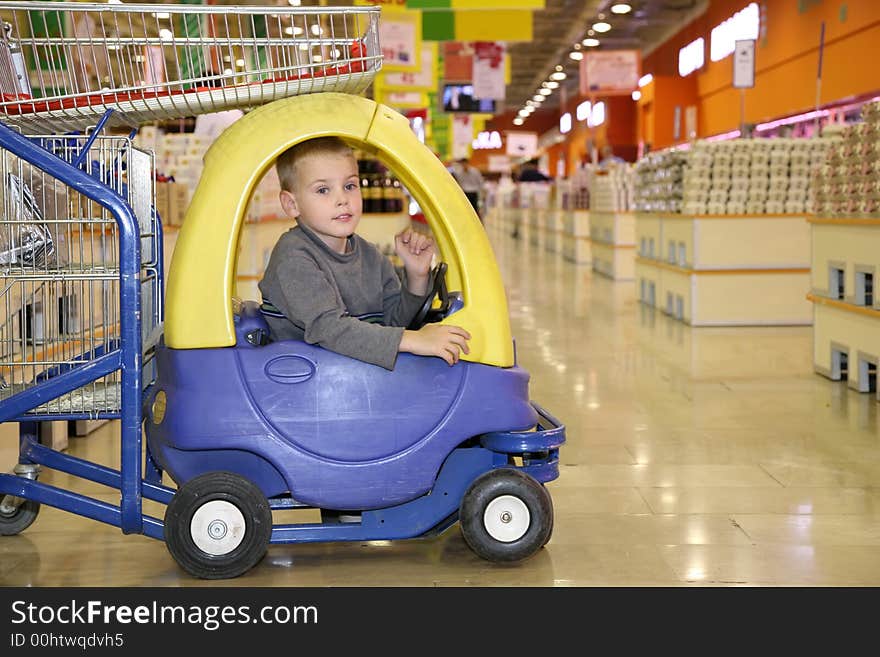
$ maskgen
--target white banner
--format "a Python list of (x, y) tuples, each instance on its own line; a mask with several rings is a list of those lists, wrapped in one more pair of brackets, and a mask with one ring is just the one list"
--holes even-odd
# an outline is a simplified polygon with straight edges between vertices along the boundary
[(640, 51), (636, 50), (607, 50), (587, 53), (581, 61), (580, 66), (580, 92), (584, 97), (591, 94), (612, 95), (629, 94), (638, 87), (638, 81), (640, 77), (641, 60)]
[(411, 70), (416, 70), (417, 60), (416, 46), (417, 42), (416, 29), (417, 25), (408, 16), (389, 13), (388, 17), (384, 15), (379, 23), (379, 40), (381, 47), (384, 67), (400, 67)]
[(505, 96), (504, 66), (505, 50), (504, 44), (495, 42), (475, 42), (474, 47), (473, 70), (473, 79), (474, 97), (478, 99), (504, 100)]
[(434, 54), (435, 45), (431, 42), (422, 43), (421, 57), (421, 70), (416, 72), (384, 72), (383, 87), (408, 88), (422, 90), (431, 90), (437, 88), (436, 75), (436, 58)]
[(469, 114), (457, 114), (452, 117), (452, 141), (453, 145), (457, 146), (461, 145), (465, 147), (465, 157), (467, 154), (467, 149), (471, 148), (471, 143), (474, 139), (474, 125)]
[(538, 135), (534, 132), (506, 132), (506, 153), (515, 157), (532, 158), (537, 153), (538, 145)]
[(733, 88), (752, 88), (755, 84), (755, 40), (736, 40), (735, 45), (733, 63)]

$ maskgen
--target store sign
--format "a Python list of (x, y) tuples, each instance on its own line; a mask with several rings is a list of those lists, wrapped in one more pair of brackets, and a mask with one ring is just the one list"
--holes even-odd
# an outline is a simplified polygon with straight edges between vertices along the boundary
[(503, 145), (499, 131), (483, 131), (478, 134), (477, 138), (472, 141), (472, 148), (475, 150), (501, 149)]
[(421, 12), (392, 12), (382, 18), (379, 25), (379, 40), (383, 57), (383, 69), (395, 71), (420, 72), (421, 26)]
[(629, 95), (637, 88), (640, 77), (641, 59), (640, 50), (609, 50), (586, 53), (580, 64), (580, 94), (585, 96), (590, 94), (613, 95)]
[(760, 10), (757, 2), (753, 2), (733, 16), (711, 30), (710, 41), (710, 58), (713, 62), (721, 60), (735, 51), (736, 40), (755, 40), (759, 37), (760, 19)]
[(705, 62), (705, 41), (701, 36), (684, 47), (679, 51), (678, 64), (678, 71), (680, 76), (684, 77), (693, 72), (702, 68)]
[(538, 146), (538, 135), (534, 132), (516, 132), (508, 131), (506, 134), (506, 153), (516, 157), (533, 158), (537, 152)]
[(733, 82), (732, 86), (735, 88), (751, 88), (755, 86), (755, 40), (736, 40), (733, 62)]
[(382, 86), (388, 88), (415, 90), (433, 90), (437, 88), (437, 68), (436, 64), (437, 54), (437, 44), (433, 42), (423, 42), (421, 48), (421, 66), (418, 72), (380, 72), (383, 79)]
[(504, 44), (499, 42), (475, 42), (474, 47), (474, 55), (472, 68), (473, 76), (474, 98), (479, 99), (504, 100), (505, 96), (505, 74), (504, 65), (506, 48)]

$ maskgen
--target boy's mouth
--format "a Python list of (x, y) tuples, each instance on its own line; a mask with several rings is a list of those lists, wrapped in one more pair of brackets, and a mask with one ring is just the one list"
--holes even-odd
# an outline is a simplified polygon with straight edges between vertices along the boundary
[(334, 217), (334, 220), (343, 222), (347, 222), (351, 220), (353, 215), (352, 214), (344, 213)]

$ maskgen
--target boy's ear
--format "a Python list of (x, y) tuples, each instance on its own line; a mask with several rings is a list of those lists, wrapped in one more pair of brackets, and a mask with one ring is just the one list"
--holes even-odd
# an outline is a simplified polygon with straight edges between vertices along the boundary
[(290, 192), (286, 190), (282, 190), (279, 195), (280, 204), (286, 215), (292, 218), (297, 218), (300, 214), (294, 195)]

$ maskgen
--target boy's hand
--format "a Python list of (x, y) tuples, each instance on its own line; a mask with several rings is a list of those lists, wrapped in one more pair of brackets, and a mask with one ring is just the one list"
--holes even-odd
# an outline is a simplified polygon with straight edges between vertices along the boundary
[(425, 325), (417, 331), (405, 330), (400, 344), (399, 351), (426, 356), (437, 356), (444, 359), (451, 366), (459, 361), (461, 352), (468, 354), (469, 350), (467, 343), (471, 336), (466, 330), (460, 327), (432, 323)]
[(433, 238), (408, 227), (395, 236), (395, 251), (402, 261), (407, 274), (410, 292), (420, 295), (427, 293), (427, 282), (435, 249)]

